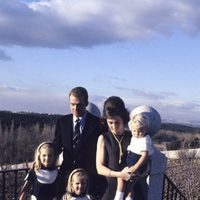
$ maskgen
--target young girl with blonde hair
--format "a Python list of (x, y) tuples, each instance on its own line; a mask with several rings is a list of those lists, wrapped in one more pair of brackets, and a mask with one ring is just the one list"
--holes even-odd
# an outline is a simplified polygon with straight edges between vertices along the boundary
[(91, 200), (93, 199), (91, 195), (88, 194), (89, 180), (88, 174), (85, 170), (81, 168), (76, 168), (78, 169), (73, 170), (70, 174), (68, 179), (67, 190), (65, 194), (63, 195), (62, 200)]
[(40, 144), (36, 150), (35, 155), (35, 160), (32, 167), (28, 173), (25, 179), (25, 181), (19, 200), (25, 200), (29, 194), (31, 188), (31, 199), (34, 200), (51, 200), (56, 199), (57, 193), (57, 180), (58, 170), (56, 164), (57, 159), (56, 158), (55, 150), (54, 145), (50, 142), (44, 142)]

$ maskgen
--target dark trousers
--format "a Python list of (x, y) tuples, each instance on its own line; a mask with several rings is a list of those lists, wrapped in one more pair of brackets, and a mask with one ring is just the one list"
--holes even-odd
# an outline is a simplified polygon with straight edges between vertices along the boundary
[(89, 189), (89, 194), (91, 194), (94, 198), (96, 200), (101, 200), (102, 197), (105, 192), (105, 190), (107, 186), (107, 182), (104, 176), (96, 175), (89, 175), (90, 182)]

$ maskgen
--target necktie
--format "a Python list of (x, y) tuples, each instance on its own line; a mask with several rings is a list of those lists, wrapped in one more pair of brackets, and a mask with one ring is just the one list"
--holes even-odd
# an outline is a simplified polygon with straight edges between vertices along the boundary
[(75, 122), (75, 126), (73, 140), (73, 145), (75, 152), (79, 144), (80, 140), (80, 119), (78, 118)]

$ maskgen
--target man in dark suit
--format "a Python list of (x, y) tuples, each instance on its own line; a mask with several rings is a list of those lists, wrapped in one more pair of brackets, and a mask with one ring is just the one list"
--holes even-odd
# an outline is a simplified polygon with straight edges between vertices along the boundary
[[(101, 196), (104, 191), (104, 186), (105, 182), (104, 178), (98, 175), (96, 169), (96, 146), (98, 137), (101, 132), (101, 127), (100, 118), (93, 115), (86, 110), (88, 103), (88, 94), (86, 89), (82, 87), (77, 87), (72, 89), (69, 95), (70, 108), (71, 114), (66, 115), (58, 119), (56, 124), (55, 137), (53, 142), (59, 155), (63, 151), (63, 161), (60, 168), (60, 177), (62, 181), (64, 189), (66, 188), (66, 179), (64, 180), (65, 176), (67, 178), (69, 174), (73, 169), (78, 168), (84, 168), (89, 174), (90, 182), (89, 193), (97, 198)], [(78, 129), (76, 128), (78, 123)]]

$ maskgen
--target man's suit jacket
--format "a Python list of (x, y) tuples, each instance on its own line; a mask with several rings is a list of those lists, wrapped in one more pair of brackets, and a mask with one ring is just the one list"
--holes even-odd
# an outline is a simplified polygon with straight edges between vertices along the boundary
[(75, 168), (79, 167), (83, 168), (88, 171), (89, 174), (97, 174), (96, 167), (96, 148), (98, 137), (99, 136), (101, 132), (100, 127), (100, 119), (97, 117), (88, 112), (87, 113), (85, 121), (85, 124), (81, 134), (80, 145), (76, 153), (74, 152), (73, 145), (73, 115), (71, 114), (66, 115), (58, 119), (57, 121), (55, 133), (55, 138), (53, 142), (55, 144), (58, 155), (59, 154), (63, 151), (63, 162), (61, 166), (61, 169), (68, 171), (70, 171)]

